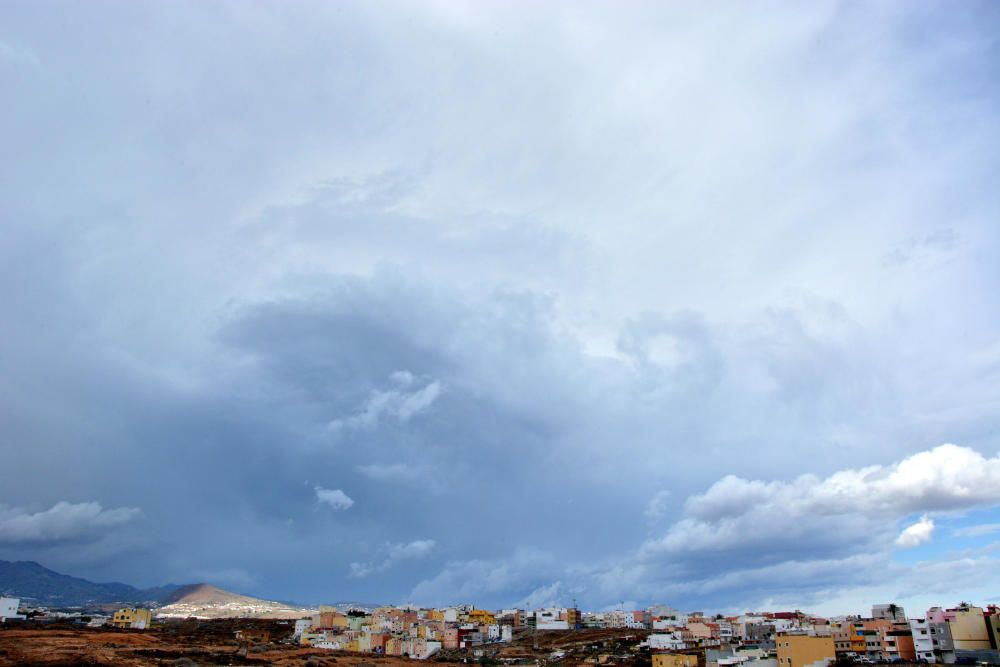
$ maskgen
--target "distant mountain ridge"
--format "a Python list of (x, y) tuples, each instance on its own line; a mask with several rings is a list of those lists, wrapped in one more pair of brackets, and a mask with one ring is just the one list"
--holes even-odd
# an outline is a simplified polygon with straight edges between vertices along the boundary
[(172, 585), (143, 589), (119, 582), (99, 583), (55, 572), (33, 561), (0, 561), (0, 594), (16, 597), (33, 604), (50, 607), (93, 607), (105, 605), (140, 605), (157, 608), (157, 616), (218, 618), (223, 617), (293, 618), (311, 613), (310, 609), (292, 604), (264, 600), (227, 591), (205, 583), (182, 585)]
[(119, 582), (99, 583), (55, 572), (33, 561), (0, 561), (0, 594), (12, 596), (44, 606), (81, 607), (91, 605), (118, 603), (145, 604), (160, 604), (176, 592), (182, 586), (172, 585), (143, 589)]

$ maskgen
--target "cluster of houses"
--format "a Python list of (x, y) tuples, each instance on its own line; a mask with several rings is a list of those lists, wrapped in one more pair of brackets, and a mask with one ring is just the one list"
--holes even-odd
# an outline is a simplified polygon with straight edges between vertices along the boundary
[(317, 615), (296, 621), (294, 634), (300, 644), (321, 648), (402, 656), (424, 659), (443, 649), (465, 648), (492, 642), (510, 642), (513, 637), (513, 630), (525, 620), (523, 615), (498, 613), (470, 607), (458, 607), (443, 609), (421, 609), (410, 606), (378, 608), (372, 611), (352, 610), (345, 613), (334, 607), (321, 606)]
[(875, 605), (870, 617), (850, 616), (827, 619), (796, 612), (755, 614), (707, 619), (700, 615), (672, 614), (653, 618), (647, 643), (654, 652), (654, 667), (691, 667), (677, 657), (661, 657), (665, 654), (703, 654), (704, 663), (710, 667), (727, 667), (753, 661), (753, 667), (824, 667), (832, 663), (874, 664), (879, 663), (1000, 665), (1000, 609), (992, 605), (985, 609), (964, 603), (948, 610), (933, 606), (923, 617), (908, 618), (903, 608), (895, 604)]
[(985, 609), (965, 604), (952, 609), (932, 608), (921, 618), (907, 618), (902, 607), (890, 604), (874, 606), (870, 617), (851, 616), (826, 619), (796, 611), (709, 617), (699, 612), (685, 613), (660, 605), (641, 611), (580, 612), (577, 608), (513, 609), (490, 611), (464, 606), (428, 610), (410, 606), (344, 611), (322, 606), (318, 614), (296, 621), (295, 638), (304, 645), (330, 649), (403, 656), (424, 659), (442, 650), (468, 648), (511, 640), (517, 628), (567, 631), (586, 628), (628, 628), (650, 631), (643, 645), (653, 653), (653, 667), (737, 667), (752, 661), (747, 667), (821, 667), (837, 661), (863, 664), (890, 663), (1000, 664), (1000, 609), (992, 606)]
[[(109, 624), (120, 629), (136, 629), (143, 630), (152, 627), (153, 614), (152, 610), (132, 607), (119, 609), (110, 618), (99, 615), (87, 615), (91, 619), (87, 624), (92, 627), (99, 627)], [(9, 597), (0, 597), (0, 623), (4, 623), (8, 620), (24, 620), (28, 615), (18, 613), (20, 608), (20, 599)], [(40, 616), (47, 619), (58, 619), (79, 620), (85, 615), (80, 611), (61, 612), (57, 611), (36, 609), (31, 612), (36, 617)]]

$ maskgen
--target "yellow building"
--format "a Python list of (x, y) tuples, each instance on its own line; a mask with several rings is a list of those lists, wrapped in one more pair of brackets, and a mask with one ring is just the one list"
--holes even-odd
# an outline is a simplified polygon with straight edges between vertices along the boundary
[(698, 667), (698, 656), (689, 654), (657, 653), (652, 655), (652, 667)]
[(123, 628), (146, 629), (151, 627), (152, 615), (150, 610), (138, 608), (123, 608), (114, 613), (112, 620), (112, 624), (116, 627)]
[(477, 609), (473, 609), (467, 613), (468, 622), (480, 625), (492, 625), (496, 624), (495, 615), (488, 611)]
[(825, 667), (836, 660), (834, 641), (832, 636), (817, 636), (779, 634), (776, 640), (778, 667)]
[(953, 610), (954, 620), (948, 619), (949, 627), (956, 650), (990, 650), (989, 629), (982, 608), (971, 606)]

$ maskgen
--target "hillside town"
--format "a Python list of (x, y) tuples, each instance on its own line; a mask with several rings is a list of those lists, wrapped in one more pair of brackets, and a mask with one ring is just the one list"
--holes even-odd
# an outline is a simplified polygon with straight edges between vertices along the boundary
[(314, 616), (296, 621), (295, 636), (301, 644), (338, 650), (427, 658), (442, 650), (465, 649), (511, 641), (516, 630), (568, 632), (591, 628), (647, 630), (644, 646), (654, 654), (654, 667), (686, 667), (684, 661), (655, 657), (672, 654), (704, 656), (705, 663), (719, 667), (753, 663), (755, 667), (816, 667), (839, 660), (864, 664), (887, 663), (1000, 664), (1000, 608), (992, 605), (985, 609), (966, 604), (946, 609), (934, 606), (921, 616), (907, 617), (902, 606), (887, 604), (874, 606), (869, 617), (849, 616), (825, 619), (798, 612), (749, 613), (737, 616), (707, 616), (699, 612), (684, 613), (666, 606), (654, 606), (644, 610), (583, 612), (576, 608), (510, 609), (491, 611), (464, 606), (441, 609), (422, 609), (410, 606), (345, 611), (323, 606)]
[[(322, 605), (310, 615), (278, 622), (292, 627), (284, 642), (323, 651), (456, 661), (488, 658), (512, 664), (526, 664), (517, 652), (502, 651), (516, 640), (539, 651), (539, 637), (547, 637), (546, 646), (561, 647), (549, 653), (546, 663), (627, 664), (646, 654), (652, 667), (823, 667), (830, 665), (923, 664), (1000, 665), (1000, 607), (991, 604), (985, 608), (963, 603), (951, 608), (932, 607), (922, 614), (908, 616), (902, 605), (876, 604), (869, 614), (823, 618), (799, 611), (748, 613), (732, 616), (685, 612), (658, 604), (643, 610), (580, 611), (577, 607), (487, 610), (466, 605), (435, 609), (409, 605), (366, 608)], [(179, 620), (144, 608), (122, 608), (107, 617), (91, 616), (87, 625), (139, 631)], [(0, 622), (23, 620), (17, 599), (0, 597)], [(244, 643), (270, 641), (270, 634), (239, 630), (236, 638)], [(594, 637), (631, 640), (623, 643), (595, 642)], [(594, 633), (601, 630), (612, 631), (604, 635)]]

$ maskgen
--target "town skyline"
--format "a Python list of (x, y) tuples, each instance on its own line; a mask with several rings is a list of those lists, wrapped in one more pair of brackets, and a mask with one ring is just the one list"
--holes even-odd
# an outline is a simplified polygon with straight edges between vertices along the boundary
[[(933, 607), (916, 615), (894, 602), (873, 605), (869, 613), (825, 618), (801, 611), (751, 612), (726, 616), (683, 611), (663, 604), (640, 610), (585, 611), (575, 606), (549, 606), (533, 609), (511, 608), (489, 610), (472, 605), (454, 605), (438, 608), (409, 605), (362, 607), (350, 604), (298, 609), (237, 595), (203, 584), (178, 588), (160, 605), (123, 607), (111, 613), (99, 605), (48, 608), (34, 603), (22, 608), (19, 599), (0, 597), (0, 623), (36, 626), (35, 638), (43, 627), (69, 623), (84, 627), (82, 637), (108, 629), (143, 632), (168, 632), (178, 646), (178, 625), (220, 628), (225, 618), (236, 623), (233, 633), (243, 655), (256, 643), (259, 651), (300, 646), (311, 655), (380, 656), (465, 663), (470, 657), (514, 664), (574, 661), (591, 664), (613, 661), (630, 664), (648, 661), (654, 667), (695, 667), (703, 661), (709, 667), (824, 667), (883, 663), (988, 665), (1000, 663), (1000, 606), (981, 607), (964, 602), (952, 608)], [(541, 640), (550, 648), (542, 651)]]

